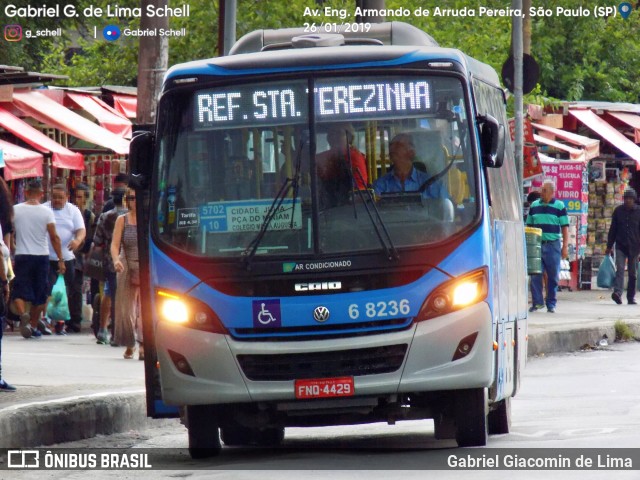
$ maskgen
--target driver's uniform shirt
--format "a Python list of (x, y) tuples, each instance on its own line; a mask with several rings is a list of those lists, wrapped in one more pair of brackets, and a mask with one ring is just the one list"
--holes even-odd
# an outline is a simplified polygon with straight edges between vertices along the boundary
[[(394, 174), (393, 170), (376, 180), (373, 185), (375, 193), (379, 195), (383, 193), (417, 192), (420, 188), (431, 176), (426, 173), (416, 169), (412, 168), (410, 176), (406, 178), (403, 184), (399, 178)], [(448, 198), (447, 190), (441, 180), (438, 180), (425, 189), (422, 195), (426, 198)]]

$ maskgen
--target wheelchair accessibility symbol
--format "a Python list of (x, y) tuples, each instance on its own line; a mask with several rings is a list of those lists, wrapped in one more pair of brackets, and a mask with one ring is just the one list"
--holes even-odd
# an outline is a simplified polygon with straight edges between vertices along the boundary
[(260, 312), (258, 314), (258, 321), (262, 324), (267, 325), (271, 323), (277, 321), (269, 311), (265, 309), (265, 303), (262, 303)]
[(254, 328), (274, 328), (281, 327), (281, 312), (280, 299), (275, 300), (256, 300), (252, 302), (253, 317), (253, 324)]

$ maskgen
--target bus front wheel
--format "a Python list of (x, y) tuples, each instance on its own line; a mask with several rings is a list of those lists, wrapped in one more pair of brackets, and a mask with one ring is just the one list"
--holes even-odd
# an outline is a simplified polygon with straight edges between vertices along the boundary
[(269, 428), (261, 430), (257, 429), (251, 429), (237, 425), (231, 426), (225, 426), (221, 428), (221, 434), (222, 442), (228, 446), (246, 446), (254, 444), (266, 447), (277, 447), (284, 441), (284, 427), (279, 427)]
[(263, 430), (257, 431), (256, 441), (259, 446), (270, 447), (276, 447), (282, 444), (284, 439), (285, 431), (284, 427), (276, 427)]
[(455, 405), (456, 439), (459, 447), (485, 446), (487, 442), (488, 431), (487, 418), (487, 394), (486, 389), (482, 388), (457, 391)]
[(224, 426), (220, 428), (222, 442), (227, 446), (247, 446), (251, 444), (252, 440), (252, 430), (235, 424), (230, 426)]
[(488, 418), (488, 428), (489, 434), (505, 434), (509, 433), (511, 425), (511, 397), (507, 397), (497, 403), (489, 413)]
[(221, 449), (219, 434), (217, 412), (215, 407), (211, 405), (192, 405), (186, 407), (186, 424), (188, 431), (189, 452), (192, 459), (197, 459), (207, 458), (218, 455)]

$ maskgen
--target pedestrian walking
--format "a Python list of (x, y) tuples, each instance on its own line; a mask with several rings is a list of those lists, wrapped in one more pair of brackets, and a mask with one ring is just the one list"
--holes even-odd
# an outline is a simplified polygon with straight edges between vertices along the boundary
[(13, 201), (10, 191), (4, 179), (0, 176), (0, 226), (2, 229), (2, 239), (7, 248), (11, 249), (11, 236), (13, 233), (13, 222), (14, 218)]
[(0, 392), (12, 392), (18, 390), (14, 386), (6, 382), (2, 377), (1, 358), (2, 352), (1, 347), (4, 328), (4, 317), (8, 309), (9, 299), (9, 285), (8, 270), (7, 266), (10, 261), (9, 253), (9, 249), (5, 244), (3, 238), (3, 232), (0, 224), (0, 253), (2, 257), (0, 264)]
[(562, 259), (568, 257), (568, 232), (569, 220), (564, 203), (554, 198), (555, 186), (552, 180), (544, 180), (541, 191), (541, 198), (532, 203), (527, 218), (526, 225), (542, 229), (542, 238), (541, 253), (543, 270), (547, 275), (546, 299), (543, 299), (542, 274), (532, 275), (531, 282), (532, 306), (528, 311), (533, 312), (544, 308), (545, 304), (549, 313), (555, 313), (557, 299), (556, 294), (559, 281), (560, 264)]
[(124, 359), (133, 359), (136, 343), (138, 344), (140, 361), (144, 359), (142, 328), (140, 313), (140, 278), (137, 239), (136, 194), (133, 189), (128, 189), (126, 197), (128, 213), (117, 218), (114, 230), (111, 246), (111, 254), (115, 269), (118, 275), (118, 290), (116, 296), (116, 343), (125, 346)]
[(612, 215), (611, 224), (608, 234), (607, 248), (605, 252), (606, 256), (612, 254), (614, 245), (615, 249), (616, 276), (615, 280), (614, 291), (611, 296), (615, 303), (621, 304), (624, 282), (625, 262), (627, 266), (628, 275), (627, 294), (627, 304), (636, 304), (635, 298), (637, 279), (637, 263), (640, 250), (640, 208), (637, 204), (637, 195), (634, 189), (629, 188), (624, 191), (623, 198), (624, 204), (616, 207)]
[[(88, 207), (89, 187), (83, 183), (79, 183), (76, 187), (74, 198), (74, 203), (78, 208), (82, 214), (83, 222), (86, 234), (83, 244), (75, 251), (75, 268), (72, 289), (69, 295), (69, 306), (71, 318), (75, 318), (82, 317), (82, 310), (85, 299), (83, 295), (84, 279), (84, 268), (85, 258), (90, 249), (95, 229), (96, 218), (94, 213)], [(93, 299), (93, 293), (98, 291), (97, 281), (92, 282), (92, 292), (91, 299)]]
[[(42, 185), (40, 180), (34, 179), (28, 183), (26, 191), (26, 201), (14, 207), (15, 244), (15, 278), (13, 285), (12, 297), (16, 312), (20, 318), (20, 326), (22, 335), (26, 338), (32, 337), (40, 337), (41, 333), (38, 329), (38, 323), (45, 308), (50, 289), (48, 280), (50, 259), (48, 239), (54, 252), (58, 270), (64, 274), (66, 268), (60, 239), (57, 233), (55, 219), (53, 211), (40, 203), (43, 193)], [(27, 309), (27, 303), (32, 304), (28, 313)]]
[[(92, 250), (88, 256), (93, 256), (93, 250), (97, 248), (102, 250), (102, 261), (105, 279), (103, 286), (103, 293), (100, 304), (100, 324), (97, 336), (97, 343), (102, 344), (110, 344), (108, 327), (109, 323), (109, 319), (111, 319), (111, 337), (114, 337), (115, 325), (115, 299), (117, 292), (117, 280), (116, 271), (112, 259), (110, 251), (116, 220), (120, 216), (126, 213), (126, 209), (123, 204), (125, 192), (125, 189), (117, 188), (112, 193), (112, 197), (114, 201), (114, 208), (100, 215), (97, 225), (93, 240)], [(112, 346), (119, 346), (113, 338)]]
[(109, 199), (104, 203), (103, 209), (101, 213), (105, 213), (115, 208), (116, 204), (114, 201), (114, 195), (116, 190), (120, 190), (125, 191), (127, 187), (128, 181), (128, 174), (120, 173), (115, 176), (113, 187), (113, 190)]
[[(11, 193), (4, 179), (0, 176), (0, 226), (2, 233), (0, 237), (0, 244), (4, 245), (2, 253), (6, 253), (5, 257), (6, 263), (5, 267), (6, 271), (6, 277), (10, 283), (13, 278), (13, 271), (11, 261), (11, 239), (14, 229), (13, 224), (14, 218), (13, 201)], [(4, 329), (6, 325), (7, 313), (0, 315), (0, 329)], [(11, 323), (11, 328), (13, 331), (13, 323)]]
[[(51, 200), (43, 204), (52, 210), (55, 218), (56, 228), (62, 247), (63, 260), (65, 264), (64, 279), (70, 311), (70, 319), (66, 326), (66, 332), (80, 332), (82, 317), (82, 306), (73, 305), (73, 292), (76, 273), (82, 278), (82, 272), (75, 269), (76, 253), (82, 245), (85, 239), (86, 233), (82, 214), (78, 207), (68, 201), (68, 193), (65, 185), (57, 184), (52, 187), (52, 195)], [(52, 289), (60, 272), (58, 267), (57, 255), (50, 244), (49, 284)]]
[(531, 191), (527, 196), (526, 200), (524, 204), (523, 213), (525, 223), (530, 210), (530, 208), (534, 201), (538, 200), (541, 196), (540, 192), (538, 191)]

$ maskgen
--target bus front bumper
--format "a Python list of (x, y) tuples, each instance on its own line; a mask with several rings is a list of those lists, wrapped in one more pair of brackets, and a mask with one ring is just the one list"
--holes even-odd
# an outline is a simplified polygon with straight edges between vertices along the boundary
[[(494, 328), (487, 303), (480, 303), (463, 310), (415, 324), (405, 331), (349, 338), (279, 342), (239, 341), (227, 335), (208, 333), (159, 322), (156, 333), (163, 399), (169, 405), (217, 404), (286, 401), (295, 400), (294, 380), (250, 380), (244, 372), (238, 359), (239, 355), (269, 355), (298, 354), (303, 364), (305, 353), (336, 352), (336, 355), (358, 349), (407, 345), (406, 352), (401, 365), (393, 372), (354, 376), (355, 396), (386, 396), (402, 393), (443, 391), (491, 386), (494, 374)], [(462, 339), (477, 333), (472, 347), (467, 355), (454, 361), (453, 359)], [(181, 373), (175, 359), (180, 357), (187, 361), (192, 373)]]

